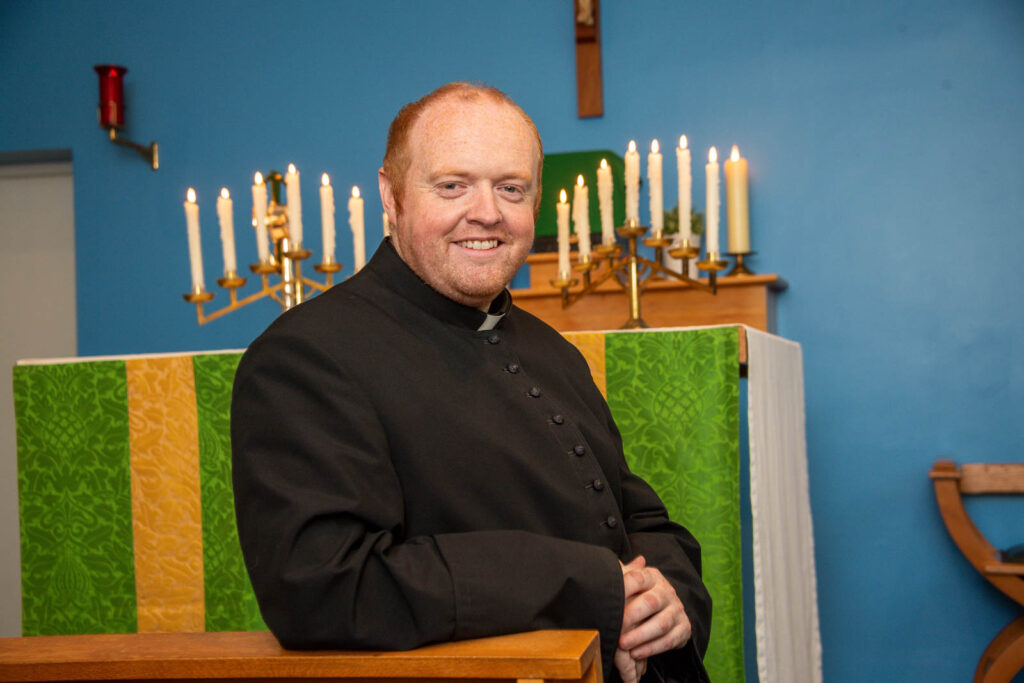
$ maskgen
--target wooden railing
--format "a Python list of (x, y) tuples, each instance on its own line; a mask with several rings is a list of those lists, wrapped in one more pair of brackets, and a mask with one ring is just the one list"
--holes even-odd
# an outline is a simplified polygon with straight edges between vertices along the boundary
[(280, 683), (287, 681), (329, 680), (333, 682), (406, 680), (457, 681), (571, 681), (603, 683), (598, 635), (595, 631), (550, 630), (432, 645), (404, 652), (285, 651), (269, 632), (235, 632), (83, 635), (0, 638), (0, 681), (124, 681), (128, 680), (221, 681)]

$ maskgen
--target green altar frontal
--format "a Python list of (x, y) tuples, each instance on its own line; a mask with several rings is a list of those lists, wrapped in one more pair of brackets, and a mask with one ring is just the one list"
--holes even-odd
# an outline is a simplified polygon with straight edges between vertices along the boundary
[[(229, 423), (231, 387), (240, 352), (22, 364), (13, 369), (18, 441), (18, 471), (24, 635), (131, 632), (265, 630), (244, 568), (236, 532), (231, 489)], [(621, 430), (628, 464), (657, 490), (673, 519), (687, 527), (701, 542), (705, 577), (714, 602), (714, 623), (706, 663), (712, 680), (744, 680), (739, 492), (739, 388), (737, 328), (710, 329), (566, 334), (586, 358)]]

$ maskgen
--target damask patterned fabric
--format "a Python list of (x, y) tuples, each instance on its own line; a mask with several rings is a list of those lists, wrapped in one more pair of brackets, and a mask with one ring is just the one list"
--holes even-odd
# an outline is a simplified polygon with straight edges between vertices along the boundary
[[(14, 372), (23, 568), (24, 635), (148, 631), (251, 630), (264, 628), (243, 564), (236, 533), (230, 482), (229, 410), (232, 380), (240, 355), (235, 352), (18, 366)], [(743, 680), (738, 481), (738, 387), (736, 327), (705, 330), (566, 334), (585, 355), (621, 429), (630, 466), (658, 490), (672, 518), (690, 529), (702, 544), (705, 580), (714, 600), (714, 627), (705, 662), (712, 680)]]

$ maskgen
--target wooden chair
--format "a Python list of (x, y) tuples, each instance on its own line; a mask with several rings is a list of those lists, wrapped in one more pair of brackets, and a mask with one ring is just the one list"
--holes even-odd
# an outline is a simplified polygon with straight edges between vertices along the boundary
[[(1024, 494), (1024, 463), (1000, 464), (965, 464), (958, 468), (954, 462), (943, 460), (935, 463), (930, 473), (942, 518), (956, 545), (976, 570), (994, 586), (1020, 605), (1024, 607), (1024, 563), (1004, 561), (1002, 552), (992, 546), (973, 523), (963, 504), (963, 495), (986, 494)], [(990, 643), (979, 660), (974, 677), (975, 683), (1010, 682), (1016, 673), (1024, 669), (1024, 614), (1003, 628)]]
[(53, 681), (131, 681), (164, 680), (177, 682), (210, 681), (268, 683), (329, 681), (339, 683), (427, 680), (434, 681), (514, 681), (525, 683), (548, 681), (603, 683), (597, 631), (540, 631), (433, 645), (405, 652), (304, 652), (284, 650), (269, 632), (147, 633), (0, 638), (0, 681), (44, 682)]

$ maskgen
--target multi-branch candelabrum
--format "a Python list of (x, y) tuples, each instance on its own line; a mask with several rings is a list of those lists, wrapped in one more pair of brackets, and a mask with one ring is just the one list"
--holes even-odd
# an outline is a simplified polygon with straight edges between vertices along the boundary
[[(551, 284), (562, 291), (562, 307), (567, 308), (592, 293), (605, 282), (614, 277), (629, 294), (630, 316), (622, 329), (642, 328), (647, 327), (641, 316), (641, 296), (646, 285), (660, 275), (683, 281), (696, 289), (713, 295), (717, 293), (717, 273), (730, 265), (715, 252), (706, 254), (706, 258), (697, 262), (697, 267), (708, 274), (707, 283), (689, 276), (689, 262), (698, 256), (700, 250), (685, 238), (677, 244), (670, 238), (654, 236), (643, 240), (644, 245), (654, 249), (655, 261), (639, 255), (637, 242), (647, 231), (649, 227), (639, 225), (635, 219), (630, 219), (627, 225), (617, 228), (617, 234), (628, 240), (627, 254), (623, 254), (619, 244), (598, 244), (589, 256), (571, 267), (582, 275), (582, 289), (570, 290), (581, 282), (567, 273), (561, 273)], [(681, 273), (662, 266), (662, 257), (666, 247), (670, 256), (681, 261)]]
[[(302, 302), (317, 292), (324, 292), (333, 286), (333, 275), (341, 269), (343, 265), (326, 258), (323, 262), (314, 265), (314, 269), (325, 276), (325, 283), (320, 283), (301, 275), (301, 262), (311, 256), (311, 251), (303, 249), (301, 244), (293, 244), (289, 232), (285, 204), (280, 204), (272, 197), (267, 209), (266, 224), (270, 238), (274, 245), (274, 253), (268, 253), (266, 260), (249, 266), (251, 271), (262, 279), (262, 286), (260, 290), (242, 299), (238, 299), (238, 290), (246, 284), (246, 278), (239, 277), (235, 271), (226, 272), (224, 278), (217, 278), (217, 283), (229, 291), (230, 303), (224, 307), (209, 314), (204, 312), (204, 304), (212, 300), (215, 294), (204, 290), (201, 286), (184, 295), (185, 300), (196, 305), (198, 322), (202, 325), (264, 298), (269, 297), (278, 302), (285, 311)], [(271, 278), (276, 276), (280, 279), (273, 284)]]

